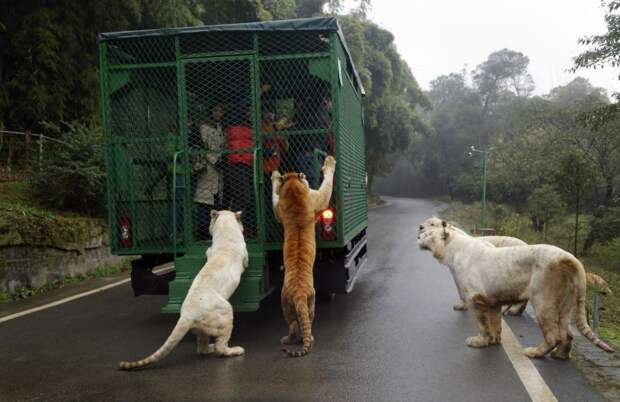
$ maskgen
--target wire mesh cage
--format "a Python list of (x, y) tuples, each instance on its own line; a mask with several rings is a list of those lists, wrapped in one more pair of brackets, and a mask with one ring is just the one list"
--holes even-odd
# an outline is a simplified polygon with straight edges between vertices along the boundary
[(335, 155), (338, 162), (335, 188), (331, 203), (339, 221), (348, 213), (355, 222), (339, 222), (331, 241), (346, 242), (343, 230), (355, 229), (365, 222), (364, 154), (360, 96), (363, 90), (355, 72), (338, 26), (333, 18), (209, 27), (107, 34), (100, 36), (100, 46), (104, 124), (108, 147), (108, 197), (113, 250), (127, 254), (176, 251), (210, 239), (209, 226), (211, 210), (228, 209), (241, 211), (246, 240), (276, 244), (282, 241), (282, 226), (275, 220), (271, 206), (271, 171), (303, 172), (314, 189), (321, 181), (321, 166), (326, 155)]

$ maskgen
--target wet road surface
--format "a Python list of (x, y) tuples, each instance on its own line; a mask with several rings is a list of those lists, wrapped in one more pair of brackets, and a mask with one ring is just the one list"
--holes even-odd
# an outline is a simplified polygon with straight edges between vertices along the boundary
[[(232, 358), (201, 357), (195, 354), (195, 337), (189, 334), (166, 359), (150, 368), (134, 372), (121, 372), (116, 369), (119, 360), (143, 358), (158, 348), (170, 333), (177, 317), (158, 313), (166, 298), (157, 296), (133, 298), (129, 284), (0, 324), (0, 400), (5, 401), (183, 401), (187, 400), (292, 401), (300, 400), (341, 401), (526, 401), (530, 398), (501, 346), (477, 350), (464, 346), (465, 337), (476, 333), (476, 325), (469, 313), (454, 312), (451, 307), (458, 299), (449, 271), (437, 263), (429, 252), (420, 252), (415, 244), (415, 232), (418, 223), (438, 210), (440, 204), (421, 200), (390, 199), (390, 205), (371, 210), (369, 227), (369, 261), (360, 275), (352, 294), (337, 296), (334, 301), (318, 303), (314, 328), (315, 344), (312, 353), (304, 358), (289, 359), (280, 351), (279, 338), (287, 332), (276, 296), (266, 301), (258, 313), (237, 314), (231, 344), (246, 347), (246, 356)], [(572, 363), (544, 359), (533, 362), (559, 401), (602, 401)], [(541, 340), (540, 332), (532, 319), (526, 316), (506, 320), (522, 345), (533, 345)]]

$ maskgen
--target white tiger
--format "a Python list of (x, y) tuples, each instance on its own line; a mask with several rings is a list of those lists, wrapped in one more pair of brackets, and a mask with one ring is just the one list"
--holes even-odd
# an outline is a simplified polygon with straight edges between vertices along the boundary
[[(476, 238), (487, 242), (496, 247), (502, 247), (528, 245), (527, 243), (517, 238), (508, 236), (482, 236)], [(431, 217), (426, 220), (419, 226), (418, 231), (419, 234), (429, 229), (442, 227), (442, 219), (435, 217)], [(527, 305), (527, 300), (510, 306), (506, 306), (504, 312), (505, 314), (518, 316), (523, 313)], [(453, 309), (459, 311), (467, 311), (467, 305), (463, 299), (461, 292), (457, 286), (457, 290), (461, 299), (461, 301), (453, 306)], [(464, 233), (466, 233), (454, 225), (448, 224), (448, 226), (454, 230)]]
[[(243, 235), (243, 227), (241, 223), (241, 212), (234, 213), (230, 211), (212, 211), (209, 230), (212, 235), (212, 245), (207, 251), (207, 262), (195, 278), (182, 305), (179, 320), (166, 341), (157, 351), (148, 357), (134, 362), (120, 362), (119, 369), (128, 370), (145, 366), (156, 362), (167, 356), (191, 328), (197, 337), (197, 354), (214, 354), (222, 356), (236, 356), (244, 354), (243, 347), (229, 347), (228, 343), (233, 329), (233, 307), (228, 301), (238, 286), (241, 276), (248, 264), (248, 255)], [(215, 344), (209, 342), (211, 337), (215, 338)]]
[(569, 357), (573, 338), (570, 327), (571, 313), (576, 304), (577, 328), (585, 337), (602, 350), (613, 352), (612, 348), (597, 337), (590, 328), (587, 322), (585, 309), (586, 293), (586, 274), (581, 262), (571, 254), (557, 247), (549, 245), (534, 245), (497, 248), (448, 226), (444, 220), (441, 227), (423, 231), (418, 236), (417, 245), (422, 249), (430, 250), (438, 261), (450, 267), (464, 300), (474, 308), (479, 328), (479, 335), (467, 338), (466, 344), (471, 347), (484, 347), (501, 342), (501, 306), (530, 299), (535, 310), (538, 322), (545, 339), (539, 346), (526, 348), (524, 352), (529, 357), (541, 357), (552, 351), (552, 357), (564, 359)]

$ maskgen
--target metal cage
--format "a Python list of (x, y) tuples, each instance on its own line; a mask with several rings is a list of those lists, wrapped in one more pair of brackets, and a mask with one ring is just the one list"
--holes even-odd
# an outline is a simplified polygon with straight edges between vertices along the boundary
[[(243, 210), (244, 231), (253, 260), (246, 276), (255, 276), (259, 294), (268, 287), (263, 278), (266, 250), (276, 250), (282, 247), (282, 229), (273, 216), (270, 193), (272, 170), (304, 172), (315, 189), (320, 181), (320, 167), (325, 155), (334, 155), (338, 163), (331, 206), (335, 212), (335, 235), (327, 240), (319, 236), (319, 247), (341, 248), (367, 226), (365, 159), (361, 99), (364, 91), (353, 64), (337, 20), (333, 18), (310, 19), (100, 34), (99, 41), (103, 121), (107, 148), (108, 210), (112, 251), (116, 254), (155, 254), (168, 253), (196, 258), (185, 278), (191, 280), (204, 261), (204, 249), (208, 246), (210, 211), (214, 209)], [(177, 283), (181, 265), (177, 258)]]

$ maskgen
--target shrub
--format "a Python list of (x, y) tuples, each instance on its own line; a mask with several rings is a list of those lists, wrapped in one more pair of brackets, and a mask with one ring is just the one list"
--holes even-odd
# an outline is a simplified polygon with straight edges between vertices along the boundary
[(60, 126), (52, 124), (45, 124), (48, 130), (56, 134), (65, 144), (46, 143), (46, 147), (40, 168), (36, 164), (32, 169), (30, 177), (31, 191), (38, 201), (47, 206), (57, 209), (66, 210), (97, 215), (103, 215), (105, 211), (105, 186), (106, 178), (102, 129), (92, 123), (87, 125), (82, 123), (73, 123), (64, 123)]
[(546, 237), (546, 226), (557, 217), (562, 215), (565, 206), (560, 196), (552, 185), (546, 184), (538, 188), (536, 188), (528, 198), (528, 211), (531, 218), (535, 230), (540, 231), (545, 230), (545, 239)]
[(472, 202), (480, 199), (481, 192), (480, 181), (480, 177), (477, 178), (470, 174), (463, 173), (455, 176), (453, 180), (449, 185), (449, 190), (451, 197), (458, 199), (464, 202)]
[(611, 239), (620, 237), (620, 208), (616, 207), (602, 209), (596, 213), (591, 223), (591, 230), (586, 241), (585, 247), (586, 249), (590, 247), (596, 242), (605, 244)]
[(616, 238), (608, 240), (606, 244), (601, 244), (597, 243), (592, 246), (588, 252), (588, 256), (599, 265), (604, 266), (608, 269), (613, 270), (620, 273), (620, 238)]

